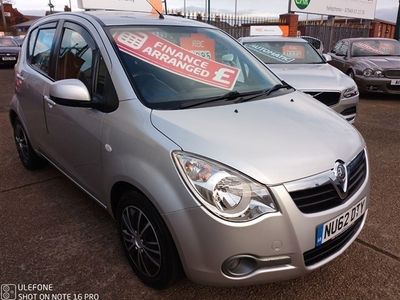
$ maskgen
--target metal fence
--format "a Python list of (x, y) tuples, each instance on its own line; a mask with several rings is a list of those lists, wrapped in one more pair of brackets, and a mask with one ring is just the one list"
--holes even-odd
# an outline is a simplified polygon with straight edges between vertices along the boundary
[[(185, 17), (189, 19), (195, 20), (208, 23), (219, 28), (223, 30), (232, 36), (236, 38), (242, 37), (250, 35), (250, 25), (277, 25), (282, 24), (279, 18), (273, 18), (250, 16), (239, 16), (220, 14), (211, 14), (210, 17), (207, 16), (202, 13), (189, 12)], [(176, 15), (184, 17), (182, 13), (178, 11), (170, 11), (169, 14)]]
[(329, 52), (338, 41), (345, 38), (364, 37), (368, 37), (370, 32), (370, 23), (362, 24), (332, 24), (320, 24), (316, 23), (310, 24), (300, 23), (298, 28), (301, 33), (301, 35), (310, 36), (320, 39), (323, 43), (325, 51)]

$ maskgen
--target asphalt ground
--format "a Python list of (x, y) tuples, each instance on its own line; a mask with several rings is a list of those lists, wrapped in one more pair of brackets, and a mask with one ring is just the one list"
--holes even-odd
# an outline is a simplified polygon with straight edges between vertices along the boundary
[(53, 284), (53, 293), (97, 293), (100, 299), (153, 299), (158, 298), (181, 299), (321, 299), (400, 299), (400, 113), (400, 96), (376, 96), (362, 97), (355, 125), (366, 139), (369, 151), (372, 177), (371, 204), (368, 218), (363, 231), (359, 237), (343, 255), (327, 265), (304, 277), (289, 281), (239, 288), (219, 288), (196, 285), (184, 277), (168, 290), (158, 291), (145, 287), (133, 274), (124, 255), (115, 224), (109, 215), (58, 171), (49, 166), (40, 171), (31, 172), (24, 169), (18, 159), (8, 118), (8, 105), (13, 93), (14, 70), (1, 68), (0, 73), (0, 284)]

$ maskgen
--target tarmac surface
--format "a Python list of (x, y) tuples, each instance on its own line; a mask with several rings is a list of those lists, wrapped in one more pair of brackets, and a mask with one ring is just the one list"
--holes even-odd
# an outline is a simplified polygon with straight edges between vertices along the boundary
[(400, 96), (374, 96), (362, 97), (355, 125), (367, 141), (372, 176), (371, 201), (368, 219), (361, 235), (345, 253), (335, 260), (305, 277), (294, 280), (255, 286), (235, 288), (208, 287), (195, 284), (184, 277), (167, 290), (158, 291), (145, 287), (133, 274), (124, 255), (115, 224), (108, 214), (57, 170), (49, 166), (42, 170), (33, 172), (25, 170), (19, 161), (12, 136), (12, 130), (8, 117), (8, 105), (13, 93), (14, 83), (14, 70), (1, 68), (0, 73), (0, 284), (53, 284), (53, 293), (83, 294), (88, 293), (98, 294), (98, 299), (153, 299), (158, 298), (181, 299), (316, 299), (400, 299)]

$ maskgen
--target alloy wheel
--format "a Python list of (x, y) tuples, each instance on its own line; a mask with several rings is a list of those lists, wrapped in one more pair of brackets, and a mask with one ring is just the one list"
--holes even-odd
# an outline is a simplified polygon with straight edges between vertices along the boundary
[(134, 206), (128, 206), (124, 208), (122, 214), (121, 227), (123, 242), (130, 259), (138, 271), (139, 271), (144, 275), (153, 278), (159, 274), (161, 266), (161, 251), (159, 241), (157, 235), (153, 226), (142, 210)]
[(29, 157), (29, 147), (27, 138), (23, 129), (22, 126), (17, 126), (16, 129), (15, 136), (15, 140), (17, 147), (18, 150), (24, 160), (27, 160)]

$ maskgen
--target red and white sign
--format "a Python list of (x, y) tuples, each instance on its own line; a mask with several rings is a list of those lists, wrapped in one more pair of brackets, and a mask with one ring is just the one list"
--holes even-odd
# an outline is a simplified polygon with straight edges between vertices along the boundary
[(381, 48), (381, 44), (379, 43), (378, 47), (376, 48), (371, 45), (367, 43), (357, 42), (359, 43), (354, 43), (353, 47), (356, 48), (367, 51), (370, 53), (379, 54), (377, 55), (381, 55), (388, 54), (384, 52), (385, 49), (382, 50)]
[(180, 76), (188, 78), (201, 83), (228, 90), (232, 90), (237, 80), (240, 70), (197, 55), (192, 52), (151, 33), (135, 32), (123, 32), (113, 35), (119, 49), (124, 52), (140, 59), (157, 67)]
[(193, 34), (189, 37), (184, 37), (180, 39), (180, 46), (204, 58), (215, 60), (215, 42), (214, 40), (207, 37), (206, 35), (202, 34)]
[(289, 26), (287, 25), (269, 25), (265, 26), (257, 25), (253, 25), (255, 26), (250, 26), (250, 36), (285, 36), (285, 37), (289, 36)]
[(287, 45), (283, 46), (282, 51), (283, 55), (284, 55), (291, 58), (298, 59), (304, 59), (305, 57), (305, 51), (304, 46), (300, 45), (286, 44)]

